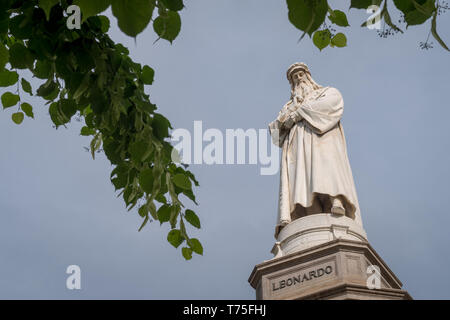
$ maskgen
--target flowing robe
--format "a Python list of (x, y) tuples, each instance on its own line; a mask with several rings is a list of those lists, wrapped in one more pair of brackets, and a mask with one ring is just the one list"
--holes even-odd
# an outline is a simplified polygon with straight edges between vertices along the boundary
[[(343, 128), (340, 122), (343, 112), (343, 99), (340, 93), (336, 88), (328, 87), (320, 87), (309, 94), (301, 104), (293, 105), (292, 100), (284, 106), (276, 120), (269, 124), (272, 139), (275, 144), (282, 148), (280, 179), (278, 220), (275, 232), (276, 238), (281, 228), (295, 218), (294, 212), (299, 212), (304, 215), (309, 214), (307, 209), (312, 207), (318, 197), (322, 204), (321, 212), (330, 213), (332, 197), (336, 197), (340, 199), (346, 211), (346, 215), (362, 225), (357, 197), (346, 148), (346, 143)], [(286, 113), (293, 113), (297, 121), (291, 129), (284, 128), (283, 124)]]

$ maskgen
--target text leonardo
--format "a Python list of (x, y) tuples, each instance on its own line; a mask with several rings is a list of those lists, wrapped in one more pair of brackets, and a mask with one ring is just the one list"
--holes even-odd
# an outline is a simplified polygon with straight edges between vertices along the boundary
[(326, 267), (313, 270), (309, 272), (299, 274), (296, 276), (291, 277), (283, 280), (281, 280), (277, 283), (272, 283), (272, 291), (274, 291), (278, 290), (298, 284), (311, 280), (315, 278), (319, 278), (327, 274), (331, 274), (333, 270), (332, 266), (326, 266)]

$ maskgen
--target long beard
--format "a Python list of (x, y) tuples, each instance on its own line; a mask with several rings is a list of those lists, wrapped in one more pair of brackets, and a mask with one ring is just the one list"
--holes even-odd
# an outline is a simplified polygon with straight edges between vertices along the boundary
[(299, 99), (303, 101), (308, 95), (310, 93), (313, 91), (313, 85), (308, 82), (301, 82), (295, 86), (294, 91), (294, 95), (298, 97)]

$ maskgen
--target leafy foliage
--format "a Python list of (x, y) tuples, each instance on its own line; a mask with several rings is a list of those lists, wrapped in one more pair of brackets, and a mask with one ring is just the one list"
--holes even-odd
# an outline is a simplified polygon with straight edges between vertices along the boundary
[[(145, 86), (154, 83), (154, 71), (151, 67), (134, 62), (128, 55), (129, 51), (122, 45), (113, 42), (107, 34), (110, 23), (106, 16), (97, 15), (111, 6), (120, 29), (128, 35), (134, 37), (145, 29), (155, 12), (159, 15), (154, 21), (154, 28), (160, 37), (172, 42), (180, 32), (181, 22), (178, 12), (184, 7), (182, 0), (89, 1), (85, 0), (68, 1), (62, 0), (5, 0), (0, 3), (0, 26), (8, 26), (0, 29), (0, 86), (7, 87), (17, 84), (17, 92), (5, 92), (1, 97), (3, 108), (19, 107), (11, 116), (14, 123), (21, 124), (25, 116), (34, 118), (33, 109), (29, 103), (20, 101), (24, 93), (32, 95), (33, 89), (29, 81), (20, 77), (14, 69), (27, 69), (37, 78), (44, 81), (35, 89), (35, 93), (46, 101), (51, 119), (56, 127), (67, 125), (75, 115), (85, 122), (80, 135), (93, 137), (90, 146), (92, 156), (102, 149), (113, 166), (111, 181), (116, 190), (123, 199), (128, 210), (136, 208), (142, 219), (140, 230), (150, 221), (155, 220), (171, 224), (167, 240), (176, 248), (186, 242), (181, 254), (187, 259), (191, 259), (193, 253), (202, 254), (203, 250), (198, 240), (189, 238), (184, 222), (184, 218), (198, 229), (201, 222), (192, 210), (186, 210), (181, 200), (181, 194), (195, 202), (193, 186), (199, 186), (194, 176), (185, 166), (176, 165), (171, 158), (173, 147), (168, 141), (171, 124), (162, 114), (156, 112), (157, 108), (150, 100), (150, 96), (145, 93)], [(81, 29), (68, 30), (63, 12), (72, 4), (76, 4), (82, 9), (83, 21)]]
[[(330, 24), (340, 27), (348, 27), (349, 25), (347, 17), (345, 13), (339, 10), (333, 10), (329, 5), (327, 0), (286, 0), (289, 20), (296, 28), (302, 31), (301, 39), (307, 34), (311, 37), (314, 44), (321, 51), (329, 45), (332, 47), (345, 47), (347, 44), (347, 39), (344, 33), (341, 32), (335, 33), (336, 30)], [(422, 25), (432, 17), (431, 29), (430, 31), (433, 36), (444, 49), (449, 50), (444, 42), (437, 33), (436, 26), (436, 18), (438, 13), (443, 7), (440, 5), (439, 0), (392, 0), (396, 8), (400, 11), (404, 18), (407, 27), (413, 25)], [(379, 35), (384, 37), (395, 32), (403, 32), (398, 26), (393, 23), (387, 7), (388, 0), (350, 0), (350, 8), (361, 9), (365, 10), (374, 5), (381, 8), (376, 18), (383, 21), (383, 32), (379, 32)], [(360, 26), (365, 27), (369, 24), (367, 20)], [(386, 25), (390, 30), (385, 31)]]

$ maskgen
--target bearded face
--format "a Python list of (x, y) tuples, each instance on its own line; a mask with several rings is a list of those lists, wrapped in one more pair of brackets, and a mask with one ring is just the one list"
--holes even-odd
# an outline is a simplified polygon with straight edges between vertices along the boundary
[(308, 78), (308, 73), (301, 69), (299, 69), (299, 70), (293, 73), (291, 77), (292, 79), (293, 93), (292, 91), (293, 97), (293, 98), (296, 97), (299, 101), (303, 101), (306, 96), (314, 89), (313, 85), (309, 77)]

